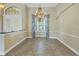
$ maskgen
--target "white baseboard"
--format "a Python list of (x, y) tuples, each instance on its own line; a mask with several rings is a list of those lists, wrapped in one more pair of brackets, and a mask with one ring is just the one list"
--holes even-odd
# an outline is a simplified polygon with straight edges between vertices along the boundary
[(24, 39), (15, 44), (6, 51), (4, 52), (4, 56), (5, 55), (15, 47), (25, 40), (26, 39), (28, 38), (24, 38)]
[(57, 37), (48, 37), (51, 39), (57, 39)]
[(31, 37), (26, 37), (29, 38), (33, 38)]
[(78, 52), (74, 49), (68, 45), (58, 38), (56, 39), (61, 42), (61, 43), (72, 51), (77, 55), (79, 56), (79, 52)]
[[(57, 37), (48, 37), (51, 39), (57, 39)], [(26, 37), (29, 38), (33, 38), (31, 37)], [(39, 36), (42, 37), (43, 39), (43, 36)], [(40, 37), (35, 37), (38, 38)]]

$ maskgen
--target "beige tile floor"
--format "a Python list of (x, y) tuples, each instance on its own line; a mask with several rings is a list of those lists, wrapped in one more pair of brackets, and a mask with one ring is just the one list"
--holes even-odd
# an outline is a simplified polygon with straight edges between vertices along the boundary
[(56, 39), (49, 39), (41, 38), (38, 38), (34, 39), (27, 39), (20, 44), (9, 52), (9, 53), (6, 54), (6, 56), (76, 56), (76, 54), (74, 53), (62, 44)]

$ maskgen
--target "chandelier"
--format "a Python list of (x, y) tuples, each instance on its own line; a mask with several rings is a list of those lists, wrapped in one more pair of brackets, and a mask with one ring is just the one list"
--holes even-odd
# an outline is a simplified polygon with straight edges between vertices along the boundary
[(4, 3), (0, 3), (0, 7), (2, 10), (5, 6)]
[(44, 16), (44, 11), (42, 7), (40, 6), (41, 7), (37, 8), (35, 15), (39, 20), (40, 22), (41, 20)]

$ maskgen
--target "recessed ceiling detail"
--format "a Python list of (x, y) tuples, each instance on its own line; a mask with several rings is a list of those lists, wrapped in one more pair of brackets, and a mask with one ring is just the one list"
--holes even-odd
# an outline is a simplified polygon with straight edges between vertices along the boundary
[[(41, 3), (41, 6), (44, 7), (56, 7), (57, 5), (57, 3)], [(40, 3), (27, 3), (27, 5), (26, 3), (27, 7), (39, 7), (40, 5)]]

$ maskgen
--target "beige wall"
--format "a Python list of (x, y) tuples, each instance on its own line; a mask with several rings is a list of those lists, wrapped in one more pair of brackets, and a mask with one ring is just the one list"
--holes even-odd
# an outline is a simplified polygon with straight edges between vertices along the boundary
[[(61, 5), (57, 6), (57, 10), (56, 8), (57, 14), (56, 18), (58, 25), (57, 24), (58, 33), (57, 31), (58, 35), (58, 38), (66, 44), (77, 52), (78, 52), (79, 52), (79, 45), (78, 47), (79, 43), (79, 25), (78, 27), (79, 23), (79, 4), (59, 4)], [(78, 53), (78, 54), (79, 54), (79, 53)]]
[[(43, 7), (45, 11), (45, 13), (50, 15), (49, 22), (49, 27), (50, 33), (50, 37), (56, 37), (56, 29), (55, 26), (56, 25), (55, 21), (56, 23), (55, 19), (55, 15), (56, 13), (55, 8), (49, 7)], [(35, 11), (38, 9), (35, 7), (29, 7), (28, 12), (28, 18), (29, 16), (28, 20), (29, 18), (28, 23), (28, 30), (29, 34), (28, 32), (28, 37), (32, 37), (32, 14), (35, 14)]]

